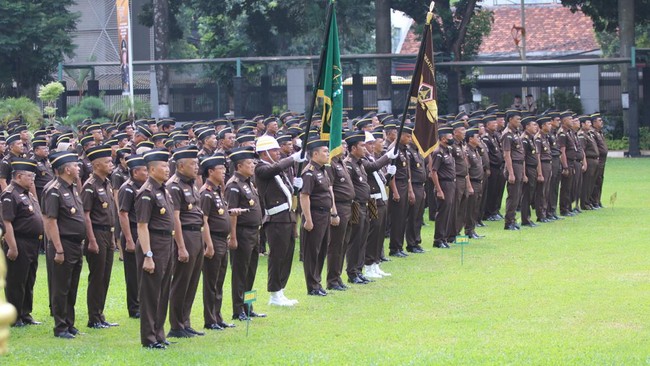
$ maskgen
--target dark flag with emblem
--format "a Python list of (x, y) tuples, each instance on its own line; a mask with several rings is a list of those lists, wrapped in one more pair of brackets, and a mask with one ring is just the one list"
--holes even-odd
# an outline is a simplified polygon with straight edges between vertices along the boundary
[(431, 22), (433, 18), (433, 1), (426, 18), (426, 22), (424, 30), (412, 81), (410, 98), (412, 103), (416, 103), (415, 123), (413, 135), (413, 141), (423, 157), (427, 157), (435, 148), (437, 141), (437, 127), (438, 111), (436, 99), (436, 88), (432, 38), (431, 36), (432, 30)]

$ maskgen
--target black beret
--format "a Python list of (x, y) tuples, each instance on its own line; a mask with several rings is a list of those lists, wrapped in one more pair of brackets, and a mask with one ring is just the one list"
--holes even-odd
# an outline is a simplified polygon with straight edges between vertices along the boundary
[(197, 158), (198, 151), (197, 147), (192, 145), (192, 146), (183, 147), (176, 149), (172, 151), (172, 158), (177, 161), (183, 159), (193, 159)]
[(206, 157), (201, 160), (200, 165), (203, 170), (206, 171), (209, 169), (219, 165), (225, 165), (226, 162), (224, 154), (218, 152), (211, 156)]
[(86, 155), (90, 161), (93, 161), (100, 158), (111, 157), (112, 153), (112, 149), (110, 146), (106, 145), (100, 145), (90, 148), (86, 151)]
[(37, 162), (31, 159), (16, 158), (11, 161), (11, 166), (14, 171), (26, 171), (30, 172), (35, 173), (37, 169)]
[(235, 162), (247, 159), (255, 159), (256, 155), (253, 147), (239, 147), (231, 150), (229, 157), (233, 162)]
[(66, 151), (61, 151), (63, 152), (58, 152), (50, 154), (49, 159), (53, 169), (57, 169), (67, 163), (75, 162), (74, 163), (78, 162), (78, 158), (77, 154), (72, 152)]
[(134, 169), (134, 168), (146, 166), (146, 163), (142, 155), (131, 155), (127, 157), (126, 158), (126, 162), (129, 169)]
[(169, 155), (170, 155), (168, 151), (163, 149), (153, 149), (148, 151), (143, 154), (143, 157), (146, 163), (148, 163), (156, 161), (160, 161), (167, 162), (169, 159)]

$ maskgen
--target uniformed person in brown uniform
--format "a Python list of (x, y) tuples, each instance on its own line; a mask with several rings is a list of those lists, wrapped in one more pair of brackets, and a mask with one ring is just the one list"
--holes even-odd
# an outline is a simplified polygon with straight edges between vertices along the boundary
[(108, 178), (113, 168), (111, 156), (111, 148), (106, 145), (100, 145), (86, 150), (86, 155), (91, 162), (93, 168), (93, 172), (84, 185), (81, 191), (81, 198), (83, 205), (87, 237), (84, 250), (89, 270), (87, 294), (88, 316), (89, 316), (88, 327), (98, 329), (118, 325), (114, 323), (108, 323), (105, 318), (104, 311), (111, 276), (115, 247), (114, 236), (115, 218), (114, 214), (115, 206), (113, 190)]
[(548, 206), (551, 184), (553, 177), (552, 154), (549, 136), (552, 128), (551, 123), (551, 118), (547, 116), (536, 119), (540, 129), (540, 133), (535, 137), (539, 152), (542, 175), (544, 180), (536, 185), (535, 200), (535, 209), (538, 222), (545, 223), (553, 221), (548, 217), (551, 215)]
[(321, 274), (330, 237), (330, 224), (334, 226), (338, 225), (340, 220), (334, 204), (334, 197), (329, 176), (323, 166), (329, 162), (328, 140), (314, 139), (307, 142), (305, 147), (309, 155), (310, 161), (302, 171), (303, 186), (300, 195), (300, 204), (302, 211), (302, 220), (303, 224), (301, 229), (300, 240), (303, 241), (304, 255), (303, 264), (308, 294), (314, 296), (326, 296), (327, 292), (321, 287)]
[(521, 124), (521, 115), (519, 111), (513, 110), (509, 110), (506, 115), (506, 119), (509, 124), (503, 132), (501, 141), (503, 149), (505, 166), (504, 173), (507, 180), (507, 186), (508, 196), (506, 200), (506, 212), (504, 229), (509, 230), (519, 230), (520, 228), (516, 221), (516, 210), (520, 203), (522, 190), (522, 186), (525, 168), (524, 158), (525, 158), (523, 146), (519, 134), (518, 130)]
[(86, 154), (87, 150), (96, 146), (94, 138), (90, 135), (86, 135), (79, 140), (78, 146), (80, 146), (82, 150), (79, 156), (79, 162), (80, 168), (79, 179), (77, 183), (80, 188), (90, 176), (92, 173), (92, 165)]
[(34, 184), (38, 201), (41, 202), (43, 192), (45, 185), (54, 179), (54, 173), (51, 165), (48, 159), (49, 151), (46, 140), (41, 138), (33, 140), (33, 151), (34, 159), (37, 164), (37, 169)]
[(398, 157), (394, 150), (390, 150), (380, 159), (372, 162), (366, 159), (366, 136), (364, 132), (352, 134), (346, 137), (346, 141), (349, 154), (345, 162), (354, 186), (354, 202), (359, 208), (358, 223), (350, 223), (350, 237), (346, 255), (347, 261), (346, 272), (350, 283), (359, 283), (368, 282), (367, 278), (379, 278), (384, 277), (376, 271), (374, 266), (366, 266), (366, 275), (362, 273), (365, 262), (370, 220), (368, 213), (368, 203), (370, 199), (370, 186), (368, 182), (368, 175), (380, 169), (389, 163), (391, 158)]
[(551, 121), (551, 130), (547, 135), (548, 142), (551, 150), (552, 164), (551, 180), (547, 202), (547, 213), (546, 217), (550, 220), (559, 220), (562, 218), (557, 215), (558, 200), (560, 189), (560, 184), (562, 176), (562, 168), (560, 147), (558, 143), (558, 131), (560, 127), (560, 114), (556, 110), (548, 114)]
[(230, 232), (230, 217), (227, 204), (222, 194), (225, 172), (225, 158), (223, 154), (217, 153), (212, 156), (205, 156), (200, 163), (204, 178), (204, 184), (200, 190), (200, 205), (203, 215), (207, 218), (208, 226), (203, 230), (209, 234), (209, 238), (206, 242), (206, 251), (202, 269), (203, 277), (203, 286), (204, 328), (211, 330), (222, 330), (235, 325), (224, 322), (221, 312), (221, 308), (223, 300), (223, 287), (228, 265), (228, 256), (227, 243)]
[(575, 203), (573, 213), (582, 213), (580, 206), (580, 200), (583, 182), (583, 175), (588, 167), (585, 152), (585, 148), (586, 142), (583, 134), (579, 134), (581, 127), (581, 120), (574, 114), (572, 122), (572, 128), (574, 136), (576, 140), (577, 151), (576, 152), (576, 160), (574, 163), (576, 171), (571, 198), (573, 203)]
[(483, 118), (486, 130), (486, 134), (481, 137), (488, 150), (489, 162), (489, 166), (491, 173), (488, 178), (488, 191), (484, 193), (486, 197), (486, 206), (483, 214), (485, 219), (489, 221), (496, 221), (500, 220), (498, 213), (499, 201), (502, 197), (499, 192), (503, 193), (503, 188), (505, 184), (505, 176), (502, 174), (504, 166), (503, 153), (500, 140), (498, 134), (498, 126), (495, 115), (488, 115)]
[(7, 137), (6, 142), (8, 150), (4, 157), (0, 162), (0, 189), (4, 190), (8, 185), (11, 182), (12, 170), (11, 162), (18, 158), (25, 158), (23, 151), (23, 146), (22, 142), (20, 138), (20, 134), (13, 134)]
[(5, 290), (6, 300), (16, 308), (18, 316), (13, 326), (21, 326), (31, 324), (41, 324), (32, 318), (31, 314), (33, 306), (33, 288), (35, 283), (38, 266), (38, 256), (43, 236), (43, 221), (39, 203), (37, 199), (29, 190), (37, 170), (37, 163), (33, 160), (17, 158), (12, 161), (12, 180), (8, 187), (2, 193), (0, 200), (2, 204), (2, 216), (4, 231), (3, 250), (7, 259), (7, 280)]
[(329, 166), (325, 167), (331, 182), (333, 191), (336, 209), (339, 219), (339, 225), (330, 227), (330, 239), (327, 248), (327, 289), (330, 290), (342, 291), (348, 289), (341, 277), (342, 271), (351, 233), (350, 221), (352, 213), (352, 203), (355, 195), (354, 188), (349, 172), (345, 165), (343, 153), (336, 156), (332, 157)]
[(580, 209), (585, 210), (592, 210), (591, 196), (595, 182), (596, 172), (598, 168), (599, 151), (594, 132), (592, 128), (592, 116), (585, 116), (580, 118), (581, 128), (579, 135), (583, 143), (584, 150), (587, 167), (583, 174), (583, 176), (580, 199)]
[(143, 347), (159, 349), (164, 349), (168, 343), (165, 337), (164, 326), (167, 314), (173, 264), (173, 257), (172, 253), (174, 220), (173, 213), (174, 208), (171, 197), (165, 188), (165, 183), (169, 177), (168, 152), (160, 149), (155, 149), (144, 153), (144, 159), (147, 164), (148, 178), (136, 194), (135, 207), (138, 238), (135, 251), (140, 283), (139, 289), (140, 311), (140, 334)]
[(450, 248), (448, 240), (456, 235), (454, 223), (455, 217), (453, 211), (455, 197), (456, 181), (456, 175), (455, 160), (451, 153), (452, 145), (456, 141), (453, 137), (453, 128), (449, 126), (440, 126), (438, 130), (439, 141), (439, 145), (432, 154), (430, 170), (430, 178), (432, 179), (436, 192), (438, 212), (435, 219), (434, 247), (443, 249)]
[(594, 188), (591, 194), (591, 203), (593, 208), (603, 208), (601, 199), (604, 176), (605, 165), (607, 159), (608, 149), (603, 131), (603, 121), (600, 113), (592, 114), (592, 122), (594, 130), (594, 135), (599, 151), (599, 158), (598, 165), (595, 177)]
[(403, 245), (406, 229), (406, 220), (404, 220), (408, 213), (409, 205), (415, 204), (415, 196), (411, 185), (410, 174), (410, 159), (408, 146), (411, 142), (413, 130), (413, 125), (404, 125), (398, 146), (398, 156), (395, 160), (396, 172), (390, 182), (390, 190), (388, 207), (390, 228), (389, 255), (401, 258), (408, 256), (403, 250)]
[(536, 227), (537, 225), (533, 222), (531, 214), (531, 206), (535, 201), (536, 184), (543, 184), (544, 179), (540, 159), (540, 147), (536, 137), (539, 130), (535, 116), (528, 116), (523, 118), (521, 123), (525, 131), (521, 136), (521, 142), (524, 148), (525, 158), (525, 175), (523, 179), (521, 206), (521, 220), (523, 226)]
[(293, 184), (285, 172), (296, 162), (304, 161), (300, 152), (294, 153), (285, 159), (280, 159), (280, 148), (276, 140), (269, 135), (264, 135), (257, 138), (256, 151), (260, 156), (260, 160), (255, 169), (255, 180), (264, 214), (263, 227), (269, 245), (268, 276), (267, 290), (270, 294), (269, 305), (290, 306), (297, 304), (297, 300), (288, 299), (284, 293), (291, 271), (295, 242), (294, 228), (296, 223), (295, 212), (292, 207), (293, 195)]
[(126, 289), (126, 303), (129, 317), (134, 318), (140, 318), (140, 311), (138, 295), (139, 287), (138, 269), (135, 251), (138, 238), (136, 213), (135, 210), (135, 202), (136, 194), (148, 177), (148, 173), (144, 159), (141, 155), (130, 155), (126, 161), (129, 172), (129, 177), (125, 183), (120, 187), (117, 194), (119, 210), (118, 215), (121, 228), (120, 244), (123, 252), (124, 273)]
[(75, 183), (79, 180), (78, 154), (71, 152), (59, 152), (50, 155), (50, 162), (57, 173), (58, 177), (44, 189), (42, 207), (44, 219), (44, 227), (48, 242), (46, 253), (52, 267), (50, 271), (51, 277), (50, 299), (54, 321), (54, 336), (69, 339), (74, 338), (78, 331), (74, 326), (75, 320), (75, 306), (79, 281), (83, 262), (82, 254), (83, 242), (86, 237), (86, 229), (82, 203)]
[(232, 150), (229, 156), (233, 163), (235, 171), (227, 183), (225, 196), (229, 209), (231, 221), (231, 227), (228, 245), (231, 254), (233, 319), (246, 320), (250, 317), (263, 317), (267, 315), (254, 312), (251, 305), (250, 311), (244, 303), (244, 293), (253, 289), (259, 257), (258, 247), (259, 239), (259, 229), (262, 223), (262, 212), (257, 191), (253, 184), (253, 180), (255, 165), (255, 156), (254, 149), (249, 147), (240, 147)]
[(572, 194), (574, 175), (580, 173), (580, 169), (576, 169), (576, 162), (577, 152), (577, 142), (574, 137), (571, 126), (572, 124), (572, 112), (566, 111), (561, 113), (561, 121), (562, 125), (557, 134), (557, 141), (560, 148), (561, 156), (562, 173), (560, 192), (559, 207), (561, 216), (574, 216), (572, 205)]
[(466, 235), (473, 239), (477, 239), (481, 237), (475, 231), (479, 217), (479, 210), (476, 209), (480, 204), (482, 186), (484, 178), (483, 160), (479, 151), (480, 147), (479, 127), (474, 127), (467, 130), (465, 139), (467, 144), (468, 174), (470, 182), (475, 193), (467, 198), (467, 208), (464, 214), (465, 218), (464, 227)]
[(410, 162), (409, 164), (410, 170), (411, 184), (415, 198), (414, 203), (408, 207), (406, 228), (405, 232), (406, 248), (409, 253), (424, 253), (424, 249), (420, 245), (422, 241), (421, 236), (421, 229), (423, 225), (423, 216), (426, 203), (425, 182), (427, 178), (425, 162), (415, 145), (411, 143), (408, 148)]
[[(456, 186), (453, 212), (454, 218), (454, 235), (460, 235), (462, 229), (465, 223), (465, 215), (467, 211), (468, 203), (468, 197), (474, 193), (468, 173), (468, 160), (465, 142), (466, 128), (464, 119), (459, 119), (451, 124), (453, 130), (454, 140), (454, 144), (450, 149), (455, 161), (456, 177)], [(448, 242), (452, 242), (456, 239), (450, 237)]]
[(172, 156), (176, 163), (176, 172), (167, 182), (167, 189), (171, 196), (174, 207), (174, 220), (175, 242), (173, 257), (174, 265), (170, 296), (170, 330), (167, 337), (192, 337), (196, 335), (203, 336), (203, 332), (197, 331), (191, 327), (190, 318), (192, 306), (195, 298), (203, 265), (204, 247), (202, 236), (203, 226), (206, 220), (199, 206), (199, 196), (195, 181), (198, 171), (198, 165), (197, 156), (198, 150), (194, 145), (174, 150)]

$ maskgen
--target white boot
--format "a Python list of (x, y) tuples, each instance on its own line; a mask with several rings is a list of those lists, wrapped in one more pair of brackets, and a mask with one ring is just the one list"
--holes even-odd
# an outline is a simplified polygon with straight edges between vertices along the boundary
[(278, 292), (270, 292), (271, 298), (270, 296), (269, 305), (286, 306), (290, 306), (294, 305), (290, 303), (282, 298), (281, 294), (278, 290)]
[(372, 265), (374, 268), (375, 272), (385, 277), (390, 276), (392, 275), (389, 273), (384, 272), (380, 267), (378, 263), (376, 263)]
[(366, 265), (365, 267), (364, 265), (365, 271), (365, 272), (364, 276), (368, 278), (382, 278), (382, 277), (379, 273), (375, 272), (374, 268), (375, 267)]
[(289, 307), (295, 305), (299, 303), (298, 300), (292, 299), (288, 299), (284, 294), (284, 289), (283, 289), (279, 291), (280, 295), (285, 302), (290, 303)]

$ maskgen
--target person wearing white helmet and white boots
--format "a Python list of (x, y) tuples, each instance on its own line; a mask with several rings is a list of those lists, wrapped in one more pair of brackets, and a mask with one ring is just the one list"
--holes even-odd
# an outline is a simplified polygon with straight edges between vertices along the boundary
[(295, 243), (294, 227), (296, 223), (295, 209), (292, 205), (292, 186), (300, 187), (300, 178), (295, 178), (292, 183), (285, 171), (291, 168), (295, 162), (301, 162), (306, 159), (300, 157), (300, 152), (295, 153), (288, 157), (280, 160), (280, 148), (274, 137), (268, 135), (264, 135), (257, 138), (256, 151), (259, 155), (260, 160), (255, 169), (255, 179), (264, 215), (262, 223), (269, 244), (268, 271), (268, 280), (267, 289), (271, 295), (268, 305), (291, 306), (297, 304), (298, 300), (290, 300), (284, 294), (284, 289), (290, 276)]

